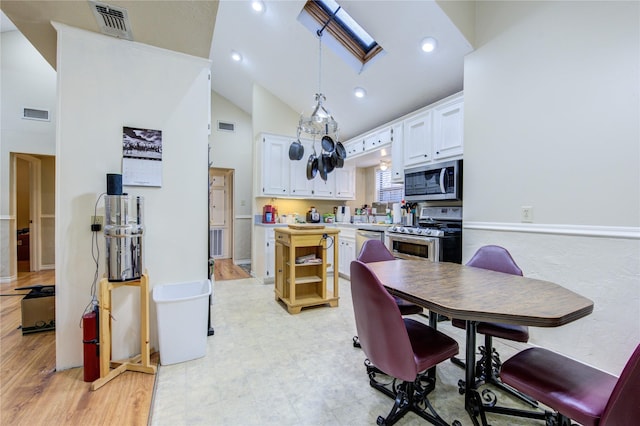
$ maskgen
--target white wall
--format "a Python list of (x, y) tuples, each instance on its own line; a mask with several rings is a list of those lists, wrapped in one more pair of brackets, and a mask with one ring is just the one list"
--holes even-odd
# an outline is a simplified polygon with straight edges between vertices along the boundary
[[(501, 244), (510, 250), (527, 275), (556, 282), (593, 300), (595, 305), (593, 314), (572, 324), (556, 329), (532, 329), (530, 342), (553, 349), (618, 374), (640, 339), (640, 112), (639, 101), (640, 49), (639, 2), (486, 2), (477, 2), (476, 40), (478, 48), (465, 61), (464, 261), (480, 246), (486, 244)], [(533, 206), (533, 224), (520, 223), (520, 206)]]
[[(150, 285), (207, 279), (207, 254), (208, 132), (210, 97), (208, 61), (124, 40), (87, 32), (60, 24), (55, 24), (58, 34), (58, 94), (56, 207), (57, 216), (56, 231), (56, 338), (57, 370), (82, 365), (82, 331), (78, 326), (83, 311), (91, 299), (91, 287), (95, 269), (91, 255), (91, 235), (89, 223), (98, 196), (106, 190), (106, 173), (121, 173), (122, 145), (122, 126), (129, 126), (163, 130), (162, 188), (125, 187), (125, 191), (134, 196), (144, 196), (145, 202), (144, 266), (149, 272)], [(114, 292), (113, 310), (115, 332), (113, 358), (122, 358), (139, 353), (139, 311), (136, 291), (123, 288)], [(154, 333), (156, 321), (153, 303), (150, 323)], [(104, 271), (105, 260), (103, 253), (99, 263), (100, 277)], [(98, 203), (98, 214), (104, 214), (103, 200)], [(100, 247), (104, 248), (104, 240), (100, 234)], [(152, 346), (157, 347), (157, 340), (152, 338)]]
[[(234, 245), (233, 260), (238, 261), (250, 261), (251, 255), (251, 228), (253, 223), (252, 204), (253, 196), (252, 192), (253, 172), (252, 160), (253, 138), (251, 116), (217, 93), (212, 92), (211, 108), (212, 120), (212, 133), (210, 137), (212, 167), (234, 169), (234, 219)], [(235, 132), (217, 131), (217, 121), (235, 123)]]
[[(16, 264), (16, 241), (15, 204), (11, 199), (10, 176), (10, 156), (11, 152), (53, 155), (55, 151), (56, 85), (56, 73), (24, 36), (18, 31), (0, 32), (0, 82), (1, 86), (0, 97), (0, 282), (8, 282), (17, 277)], [(38, 121), (22, 119), (23, 107), (50, 110), (51, 121)]]

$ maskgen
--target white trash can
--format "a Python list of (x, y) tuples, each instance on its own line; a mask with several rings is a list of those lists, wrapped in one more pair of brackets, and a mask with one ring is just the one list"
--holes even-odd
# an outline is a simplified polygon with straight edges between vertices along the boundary
[(168, 365), (205, 357), (208, 331), (208, 319), (209, 299), (212, 289), (210, 280), (197, 281), (171, 284), (161, 284), (153, 287), (153, 299), (156, 304), (160, 360), (161, 365)]

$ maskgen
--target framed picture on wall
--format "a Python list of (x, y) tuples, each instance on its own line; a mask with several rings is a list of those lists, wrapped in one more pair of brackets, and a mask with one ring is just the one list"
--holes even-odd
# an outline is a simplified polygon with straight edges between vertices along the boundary
[(162, 183), (162, 131), (158, 130), (127, 127), (123, 127), (123, 154), (122, 173), (123, 185), (132, 186), (144, 186), (161, 187)]

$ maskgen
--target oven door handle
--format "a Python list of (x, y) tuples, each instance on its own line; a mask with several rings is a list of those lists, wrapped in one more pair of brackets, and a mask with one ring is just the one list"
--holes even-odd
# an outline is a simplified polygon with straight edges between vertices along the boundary
[(446, 193), (445, 185), (446, 171), (447, 171), (446, 167), (443, 167), (440, 172), (440, 177), (439, 181), (441, 193), (444, 194)]

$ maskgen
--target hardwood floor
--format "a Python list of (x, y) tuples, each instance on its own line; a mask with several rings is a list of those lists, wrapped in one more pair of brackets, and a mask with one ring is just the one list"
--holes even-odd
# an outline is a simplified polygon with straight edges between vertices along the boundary
[(238, 266), (233, 263), (232, 259), (215, 259), (214, 270), (214, 280), (234, 280), (239, 279), (250, 278), (250, 275), (245, 270)]
[[(21, 322), (21, 297), (12, 294), (26, 294), (26, 291), (14, 291), (16, 287), (54, 283), (54, 271), (35, 272), (18, 272), (18, 281), (0, 284), (0, 366), (0, 424), (23, 425), (145, 425), (148, 421), (156, 376), (127, 371), (96, 391), (89, 391), (90, 383), (83, 381), (83, 371), (82, 367), (55, 372), (55, 330), (23, 335), (19, 327)], [(158, 358), (156, 353), (152, 357), (152, 363), (157, 364)]]
[[(22, 335), (21, 328), (21, 300), (26, 291), (16, 291), (15, 288), (39, 284), (55, 284), (55, 271), (37, 272), (18, 272), (18, 281), (0, 284), (0, 370), (0, 425), (42, 425), (46, 424), (65, 425), (144, 425), (148, 423), (156, 376), (128, 371), (117, 377), (96, 391), (90, 391), (90, 383), (84, 382), (83, 367), (56, 372), (55, 367), (55, 331), (51, 331)], [(251, 277), (248, 273), (228, 259), (216, 259), (214, 272), (215, 280), (231, 280)], [(158, 365), (158, 354), (152, 354), (152, 363)]]

